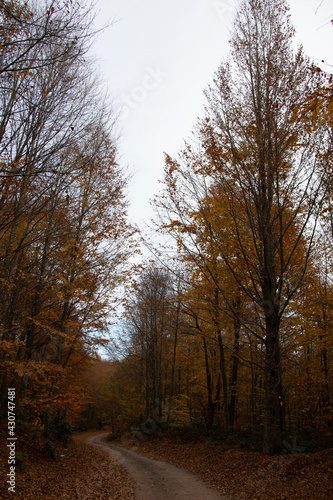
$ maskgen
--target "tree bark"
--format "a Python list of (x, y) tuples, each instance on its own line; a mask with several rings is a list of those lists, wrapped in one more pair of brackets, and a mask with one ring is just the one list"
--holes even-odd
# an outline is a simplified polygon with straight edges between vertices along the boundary
[(265, 407), (264, 428), (263, 451), (266, 454), (273, 454), (278, 452), (281, 441), (281, 433), (284, 429), (284, 420), (282, 383), (281, 361), (280, 357), (279, 334), (279, 317), (274, 310), (266, 313), (266, 334), (265, 373)]

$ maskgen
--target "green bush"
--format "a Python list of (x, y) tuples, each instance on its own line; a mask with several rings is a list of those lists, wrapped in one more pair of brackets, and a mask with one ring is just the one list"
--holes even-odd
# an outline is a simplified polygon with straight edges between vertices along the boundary
[(106, 441), (112, 441), (116, 439), (120, 438), (124, 435), (123, 434), (122, 432), (117, 432), (119, 433), (112, 433), (108, 434), (107, 438), (106, 436)]
[(196, 440), (205, 435), (207, 435), (207, 432), (205, 428), (193, 425), (179, 425), (177, 426), (171, 426), (169, 432), (172, 436), (176, 437), (180, 437), (181, 439), (185, 441), (189, 441)]
[(68, 445), (74, 432), (74, 428), (65, 420), (66, 416), (66, 410), (58, 410), (54, 416), (54, 410), (51, 408), (41, 416), (44, 427), (44, 437), (47, 439), (54, 439), (59, 442), (63, 443), (64, 445)]
[(16, 464), (21, 472), (26, 472), (27, 468), (27, 463), (29, 459), (29, 458), (28, 454), (20, 453), (22, 452), (17, 451), (16, 454)]
[(311, 426), (303, 426), (298, 429), (298, 432), (290, 435), (285, 438), (291, 447), (295, 447), (297, 453), (297, 448), (301, 447), (305, 448), (305, 453), (313, 453), (318, 452), (333, 446), (332, 437), (323, 433), (319, 430)]
[(50, 440), (46, 440), (44, 444), (44, 452), (54, 460), (57, 460), (59, 457), (59, 453), (56, 447), (54, 442)]

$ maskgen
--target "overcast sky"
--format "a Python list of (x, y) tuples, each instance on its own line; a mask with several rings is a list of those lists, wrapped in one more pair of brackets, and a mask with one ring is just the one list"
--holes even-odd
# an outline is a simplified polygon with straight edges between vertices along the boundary
[[(132, 221), (140, 224), (142, 220), (148, 221), (153, 214), (148, 202), (159, 189), (158, 179), (162, 177), (164, 151), (174, 156), (190, 134), (197, 117), (202, 116), (203, 90), (211, 81), (214, 72), (229, 52), (230, 27), (238, 0), (96, 0), (96, 8), (99, 12), (95, 22), (98, 28), (109, 20), (114, 22), (96, 41), (94, 51), (98, 58), (101, 75), (115, 101), (122, 110), (119, 123), (122, 133), (120, 145), (121, 161), (134, 175), (129, 189), (130, 207), (129, 214)], [(296, 42), (302, 43), (307, 54), (319, 65), (322, 59), (333, 66), (333, 28), (330, 20), (333, 16), (333, 0), (290, 0), (292, 22), (296, 29)]]

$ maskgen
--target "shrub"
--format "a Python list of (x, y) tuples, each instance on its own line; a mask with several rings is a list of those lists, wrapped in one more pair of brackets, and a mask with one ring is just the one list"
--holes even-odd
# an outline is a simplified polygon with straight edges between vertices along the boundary
[(42, 421), (44, 428), (44, 437), (48, 439), (54, 439), (57, 441), (62, 443), (67, 446), (75, 429), (65, 420), (66, 416), (66, 410), (58, 410), (54, 416), (54, 409), (50, 407), (42, 416)]
[(16, 464), (21, 472), (26, 472), (27, 468), (27, 463), (29, 459), (29, 458), (28, 454), (20, 453), (22, 452), (17, 451), (16, 454)]

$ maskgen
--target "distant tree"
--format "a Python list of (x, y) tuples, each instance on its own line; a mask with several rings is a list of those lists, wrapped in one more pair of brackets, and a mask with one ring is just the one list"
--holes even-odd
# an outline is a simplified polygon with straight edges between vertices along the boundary
[(172, 296), (172, 289), (169, 276), (167, 272), (151, 264), (147, 266), (138, 281), (133, 302), (129, 304), (128, 332), (131, 337), (132, 345), (139, 359), (140, 377), (145, 396), (145, 413), (147, 417), (162, 417), (162, 402), (165, 398), (166, 362), (166, 356), (170, 348), (170, 341), (173, 325), (171, 320), (172, 314), (169, 300)]

